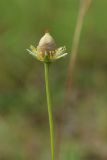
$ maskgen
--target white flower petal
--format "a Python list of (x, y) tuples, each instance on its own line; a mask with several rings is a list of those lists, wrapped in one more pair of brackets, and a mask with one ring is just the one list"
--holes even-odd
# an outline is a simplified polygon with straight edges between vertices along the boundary
[(37, 54), (28, 49), (26, 49), (29, 53), (30, 54), (37, 58)]
[(62, 54), (66, 51), (66, 47), (64, 46), (65, 47), (61, 47), (57, 49), (55, 54), (57, 55), (55, 56), (60, 56)]
[(55, 58), (58, 59), (67, 55), (69, 53), (64, 53), (60, 55)]

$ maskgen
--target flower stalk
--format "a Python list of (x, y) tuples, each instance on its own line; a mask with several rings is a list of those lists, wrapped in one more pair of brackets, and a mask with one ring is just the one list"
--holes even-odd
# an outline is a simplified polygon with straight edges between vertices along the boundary
[(52, 111), (51, 96), (50, 92), (49, 77), (49, 63), (44, 62), (46, 63), (44, 63), (45, 73), (45, 78), (46, 92), (47, 102), (48, 110), (49, 122), (50, 132), (50, 136), (51, 150), (51, 154), (52, 160), (56, 159), (54, 158), (55, 156), (55, 152), (54, 139), (54, 129), (53, 116)]
[(45, 75), (46, 94), (47, 98), (48, 113), (49, 119), (50, 135), (51, 151), (52, 160), (55, 160), (55, 154), (54, 137), (54, 127), (53, 118), (52, 109), (51, 98), (49, 82), (49, 67), (50, 63), (67, 55), (68, 53), (64, 52), (66, 51), (66, 47), (65, 46), (57, 48), (56, 45), (56, 44), (52, 36), (47, 32), (40, 40), (37, 46), (37, 47), (31, 45), (30, 48), (31, 49), (27, 49), (28, 53), (32, 55), (35, 58), (40, 61), (44, 63)]

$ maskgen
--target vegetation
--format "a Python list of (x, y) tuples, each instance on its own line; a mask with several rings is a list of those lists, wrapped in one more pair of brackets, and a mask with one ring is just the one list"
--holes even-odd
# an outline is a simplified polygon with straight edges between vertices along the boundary
[[(33, 160), (37, 159), (42, 160), (50, 160), (50, 154), (48, 117), (47, 113), (45, 91), (45, 87), (44, 72), (42, 63), (38, 61), (35, 62), (35, 59), (27, 53), (25, 49), (28, 48), (29, 44), (37, 45), (38, 41), (44, 33), (45, 29), (49, 28), (49, 30), (57, 42), (58, 46), (65, 45), (67, 49), (67, 52), (71, 54), (71, 47), (78, 14), (79, 4), (79, 0), (56, 0), (52, 1), (46, 0), (43, 1), (29, 0), (5, 0), (0, 2), (0, 83), (0, 160)], [(106, 12), (107, 0), (94, 0), (86, 17), (82, 29), (78, 54), (73, 77), (73, 83), (70, 102), (68, 104), (65, 100), (65, 84), (69, 59), (71, 57), (67, 56), (63, 60), (56, 61), (51, 67), (50, 77), (51, 89), (54, 96), (53, 106), (55, 126), (56, 148), (56, 159), (67, 160), (107, 160), (107, 148), (106, 144), (107, 138), (107, 81), (107, 41)]]

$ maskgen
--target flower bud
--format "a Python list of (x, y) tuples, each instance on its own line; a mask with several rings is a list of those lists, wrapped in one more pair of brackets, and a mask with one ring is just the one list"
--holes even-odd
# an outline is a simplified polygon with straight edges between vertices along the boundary
[(63, 47), (56, 48), (56, 45), (54, 40), (52, 36), (47, 32), (40, 40), (38, 45), (37, 48), (31, 45), (29, 50), (28, 48), (27, 51), (37, 59), (44, 62), (51, 62), (62, 57), (66, 56), (68, 54), (64, 51), (66, 51), (66, 47), (65, 46)]
[(46, 52), (49, 53), (47, 52), (52, 51), (56, 49), (56, 45), (54, 40), (52, 36), (48, 33), (44, 33), (46, 34), (41, 38), (37, 47), (37, 51), (44, 53)]

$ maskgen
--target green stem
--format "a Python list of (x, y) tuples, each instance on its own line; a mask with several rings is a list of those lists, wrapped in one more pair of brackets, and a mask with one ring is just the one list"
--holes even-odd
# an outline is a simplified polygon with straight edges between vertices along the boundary
[(48, 113), (49, 119), (50, 133), (50, 138), (51, 148), (51, 152), (52, 160), (54, 160), (54, 155), (55, 157), (54, 152), (54, 132), (53, 117), (52, 112), (51, 97), (50, 93), (49, 80), (49, 75), (48, 77), (49, 73), (49, 63), (44, 63), (45, 71), (45, 78), (46, 92), (47, 99)]

